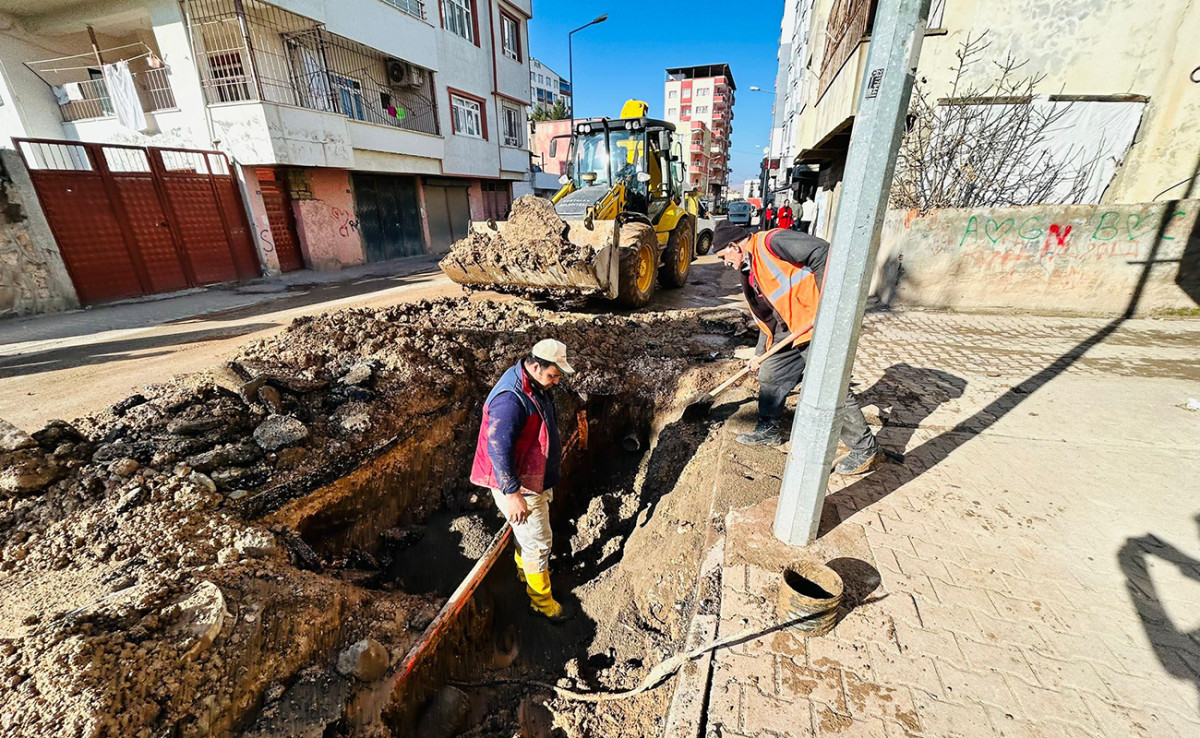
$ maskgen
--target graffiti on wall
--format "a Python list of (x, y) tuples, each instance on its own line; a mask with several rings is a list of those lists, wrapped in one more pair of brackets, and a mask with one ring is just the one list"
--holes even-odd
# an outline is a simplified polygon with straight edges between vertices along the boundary
[(339, 234), (343, 237), (349, 237), (351, 231), (358, 232), (359, 226), (359, 220), (354, 217), (354, 213), (337, 207), (331, 207), (331, 215), (336, 223)]
[[(974, 270), (1002, 272), (1005, 281), (1040, 273), (1047, 279), (1065, 287), (1078, 287), (1088, 264), (1116, 260), (1124, 265), (1144, 258), (1155, 241), (1176, 241), (1172, 226), (1190, 215), (1185, 209), (1146, 212), (1140, 208), (1137, 212), (1098, 209), (1087, 219), (1020, 214), (1012, 217), (972, 214), (966, 220), (956, 246), (965, 263)], [(934, 246), (935, 253), (945, 250), (944, 246)]]

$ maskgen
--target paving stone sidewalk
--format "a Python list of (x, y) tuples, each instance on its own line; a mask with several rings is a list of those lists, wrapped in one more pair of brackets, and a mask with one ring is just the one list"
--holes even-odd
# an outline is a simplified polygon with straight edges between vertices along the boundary
[(731, 437), (753, 423), (753, 403), (744, 404), (725, 426), (718, 492), (757, 488), (762, 502), (730, 512), (726, 521), (719, 634), (773, 624), (780, 566), (803, 555), (831, 563), (845, 578), (853, 607), (827, 637), (805, 639), (785, 630), (714, 654), (707, 709), (707, 735), (727, 738), (783, 736), (1141, 736), (1195, 738), (1200, 729), (1200, 414), (1186, 409), (1187, 399), (1200, 396), (1200, 321), (1108, 320), (902, 312), (869, 316), (856, 365), (857, 387), (886, 447), (908, 454), (904, 465), (888, 464), (863, 480), (833, 478), (818, 542), (807, 549), (791, 549), (772, 538), (771, 526), (784, 457), (778, 450), (740, 447)]

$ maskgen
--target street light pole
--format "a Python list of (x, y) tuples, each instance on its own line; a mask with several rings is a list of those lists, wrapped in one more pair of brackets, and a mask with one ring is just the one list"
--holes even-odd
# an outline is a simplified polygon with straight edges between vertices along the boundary
[(574, 110), (575, 88), (573, 80), (573, 61), (572, 38), (574, 34), (590, 26), (601, 23), (607, 20), (607, 14), (602, 14), (594, 19), (590, 22), (569, 32), (568, 37), (569, 71), (569, 85), (571, 89), (570, 102), (570, 117), (573, 122), (574, 119)]
[(837, 409), (845, 398), (859, 337), (869, 282), (869, 273), (875, 261), (884, 211), (895, 167), (897, 151), (903, 130), (931, 0), (896, 0), (880, 4), (871, 34), (866, 80), (862, 85), (843, 180), (843, 193), (838, 209), (823, 291), (793, 427), (774, 525), (775, 537), (796, 547), (813, 542), (817, 534), (839, 429)]

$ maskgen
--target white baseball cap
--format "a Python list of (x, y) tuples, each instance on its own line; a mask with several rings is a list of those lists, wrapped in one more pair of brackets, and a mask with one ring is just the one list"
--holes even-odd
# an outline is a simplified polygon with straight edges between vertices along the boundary
[(554, 363), (562, 371), (566, 374), (575, 374), (574, 370), (567, 361), (567, 347), (562, 342), (552, 339), (545, 339), (538, 342), (532, 349), (532, 355), (541, 360)]

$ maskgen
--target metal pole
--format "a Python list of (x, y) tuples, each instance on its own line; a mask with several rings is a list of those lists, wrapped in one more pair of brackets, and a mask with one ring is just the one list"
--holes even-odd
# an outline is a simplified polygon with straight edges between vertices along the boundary
[(578, 32), (593, 25), (607, 21), (607, 14), (602, 14), (588, 23), (569, 32), (568, 37), (569, 77), (569, 85), (571, 89), (569, 111), (573, 127), (574, 115), (574, 110), (575, 88), (573, 81), (573, 60), (572, 47), (573, 35)]
[(775, 536), (796, 547), (813, 542), (817, 534), (839, 428), (837, 409), (845, 397), (859, 337), (871, 269), (877, 253), (881, 226), (909, 103), (931, 0), (891, 0), (880, 3), (872, 31), (864, 79), (854, 123), (822, 297), (791, 435), (791, 443), (774, 524)]

